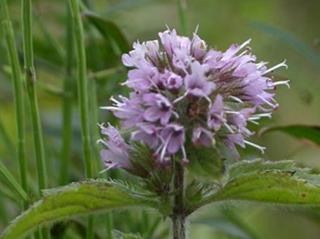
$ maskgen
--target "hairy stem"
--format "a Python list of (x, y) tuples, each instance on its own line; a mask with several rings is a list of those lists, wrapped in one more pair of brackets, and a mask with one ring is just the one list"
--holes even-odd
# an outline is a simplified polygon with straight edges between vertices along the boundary
[[(81, 17), (79, 5), (79, 1), (75, 0), (69, 0), (71, 11), (72, 16), (74, 24), (73, 30), (75, 42), (75, 47), (77, 55), (77, 68), (78, 72), (77, 76), (78, 86), (78, 92), (80, 115), (83, 151), (85, 166), (85, 172), (87, 178), (92, 178), (93, 174), (92, 156), (91, 149), (90, 131), (90, 127), (88, 99), (88, 89), (86, 57), (84, 37), (83, 28), (83, 24), (81, 20)], [(88, 221), (88, 225), (86, 239), (94, 239), (93, 228), (93, 217), (89, 215)]]
[(173, 239), (185, 239), (186, 237), (186, 232), (185, 223), (186, 215), (184, 205), (184, 167), (180, 164), (182, 163), (176, 161), (175, 164), (174, 188), (175, 195), (174, 198), (174, 205), (172, 217), (172, 221)]

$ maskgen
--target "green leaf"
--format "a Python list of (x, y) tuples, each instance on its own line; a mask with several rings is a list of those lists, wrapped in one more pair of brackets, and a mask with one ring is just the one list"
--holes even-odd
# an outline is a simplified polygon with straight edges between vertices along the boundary
[(310, 169), (302, 169), (294, 166), (290, 161), (280, 162), (265, 162), (261, 160), (252, 160), (250, 161), (241, 161), (231, 166), (227, 171), (226, 175), (218, 186), (197, 205), (191, 210), (210, 203), (232, 200), (249, 201), (255, 202), (274, 203), (288, 205), (320, 205), (320, 175), (312, 173)]
[(16, 239), (20, 238), (39, 226), (55, 221), (59, 221), (71, 217), (79, 215), (98, 213), (99, 212), (113, 209), (140, 206), (158, 209), (161, 207), (163, 208), (159, 210), (165, 209), (163, 203), (160, 203), (158, 199), (148, 191), (130, 187), (128, 185), (118, 182), (103, 180), (93, 180), (80, 183), (74, 183), (59, 189), (50, 190), (45, 192), (45, 196), (20, 216), (15, 219), (7, 228), (2, 235), (0, 239)]
[(88, 19), (88, 20), (101, 34), (103, 36), (109, 41), (110, 41), (118, 47), (121, 53), (125, 53), (129, 51), (130, 47), (128, 42), (126, 38), (118, 26), (113, 22), (109, 20), (103, 18), (90, 11), (86, 10), (83, 15)]
[(310, 141), (318, 145), (320, 145), (320, 126), (296, 125), (288, 125), (284, 126), (279, 126), (269, 127), (264, 129), (260, 131), (259, 135), (264, 135), (264, 134), (276, 131), (282, 132), (294, 137), (298, 139), (305, 139)]

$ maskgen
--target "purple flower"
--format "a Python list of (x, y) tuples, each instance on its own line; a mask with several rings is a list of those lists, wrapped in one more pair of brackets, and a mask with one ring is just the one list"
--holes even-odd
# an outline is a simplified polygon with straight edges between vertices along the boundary
[(208, 114), (208, 118), (207, 123), (209, 128), (213, 129), (215, 131), (219, 130), (224, 121), (224, 107), (223, 98), (221, 95), (217, 95), (213, 104), (209, 110)]
[[(127, 79), (123, 84), (129, 87), (131, 91), (129, 98), (121, 96), (112, 99), (114, 105), (103, 108), (111, 111), (120, 120), (121, 124), (130, 134), (127, 145), (118, 133), (112, 133), (110, 127), (101, 130), (110, 138), (106, 141), (102, 140), (108, 149), (103, 149), (103, 158), (107, 165), (114, 167), (130, 167), (130, 155), (128, 151), (131, 142), (138, 141), (150, 147), (157, 161), (163, 163), (170, 163), (173, 158), (180, 157), (181, 162), (187, 162), (186, 151), (200, 145), (204, 147), (215, 147), (226, 146), (233, 155), (238, 155), (237, 146), (244, 147), (248, 145), (255, 147), (263, 152), (264, 148), (246, 140), (254, 133), (249, 130), (249, 123), (257, 124), (259, 119), (263, 117), (270, 117), (273, 110), (279, 106), (274, 98), (277, 85), (288, 85), (288, 81), (279, 81), (275, 82), (269, 77), (269, 73), (281, 67), (286, 67), (285, 61), (268, 69), (265, 62), (258, 62), (249, 47), (250, 39), (241, 45), (233, 44), (225, 52), (210, 48), (195, 32), (192, 38), (179, 36), (175, 30), (169, 30), (159, 33), (160, 40), (133, 43), (133, 50), (122, 56), (123, 65), (130, 67)], [(186, 138), (191, 139), (192, 144), (185, 144)], [(213, 145), (213, 140), (218, 141)]]
[(116, 168), (122, 168), (129, 169), (132, 167), (131, 163), (129, 159), (129, 146), (124, 140), (117, 129), (110, 125), (107, 126), (109, 127), (105, 127), (101, 125), (101, 133), (107, 137), (106, 141), (102, 139), (98, 141), (108, 149), (102, 149), (100, 153), (102, 159), (107, 169)]
[(112, 98), (112, 100), (114, 104), (113, 106), (101, 107), (102, 109), (106, 109), (112, 111), (116, 117), (122, 120), (122, 126), (127, 127), (131, 127), (135, 125), (143, 120), (143, 113), (144, 111), (141, 105), (142, 100), (139, 94), (134, 93), (130, 93), (130, 98), (122, 97), (124, 96), (119, 96), (119, 100)]
[(173, 91), (177, 90), (183, 85), (183, 81), (182, 77), (172, 72), (168, 71), (166, 71), (161, 77), (161, 81), (165, 88), (169, 90), (173, 90)]
[(243, 109), (242, 109), (238, 112), (230, 112), (230, 114), (228, 116), (228, 122), (233, 125), (238, 129), (238, 132), (249, 136), (252, 134), (246, 127), (247, 127), (247, 123), (249, 119), (249, 118), (256, 110), (253, 108), (245, 108)]
[(199, 60), (203, 58), (206, 55), (207, 51), (207, 44), (195, 33), (194, 32), (191, 47), (191, 52), (194, 57)]
[(161, 158), (165, 158), (163, 157), (167, 155), (172, 155), (176, 153), (183, 147), (185, 140), (185, 134), (184, 127), (180, 125), (176, 124), (169, 124), (161, 131), (160, 135), (162, 138), (163, 143), (161, 146)]
[(240, 156), (236, 148), (236, 145), (238, 145), (242, 147), (243, 148), (245, 148), (244, 138), (243, 135), (239, 134), (229, 134), (224, 141), (224, 142), (226, 146), (229, 150), (230, 151), (229, 153), (231, 156), (232, 154), (234, 158), (239, 159)]
[(212, 146), (213, 142), (213, 133), (210, 131), (202, 127), (198, 127), (193, 130), (192, 138), (192, 142), (196, 145), (200, 145), (208, 147)]
[(146, 64), (146, 60), (145, 58), (147, 50), (145, 44), (141, 44), (138, 42), (137, 42), (133, 44), (133, 46), (134, 50), (130, 51), (129, 54), (124, 54), (122, 57), (122, 61), (125, 66), (130, 67), (138, 67), (142, 65), (140, 64)]
[(149, 146), (150, 148), (155, 149), (159, 146), (161, 142), (159, 134), (161, 128), (156, 126), (152, 124), (148, 124), (144, 123), (145, 124), (140, 124), (138, 130), (133, 132), (131, 136), (131, 139), (135, 141), (140, 141)]
[(156, 88), (158, 83), (159, 83), (160, 78), (159, 80), (160, 75), (156, 67), (152, 66), (145, 65), (141, 65), (138, 69), (133, 69), (129, 71), (128, 75), (128, 79), (125, 83), (127, 86), (135, 90), (140, 91), (147, 91), (152, 87)]
[(160, 120), (161, 124), (164, 125), (168, 123), (170, 118), (172, 114), (172, 106), (170, 102), (167, 98), (160, 94), (152, 93), (147, 93), (149, 94), (144, 94), (143, 97), (144, 102), (147, 107), (143, 115), (145, 120), (150, 122), (154, 122), (158, 120)]
[(200, 63), (196, 61), (191, 64), (191, 74), (188, 74), (185, 79), (185, 87), (187, 91), (188, 94), (197, 97), (205, 97), (211, 94), (215, 87), (215, 84), (207, 79), (206, 75), (206, 67), (200, 64)]

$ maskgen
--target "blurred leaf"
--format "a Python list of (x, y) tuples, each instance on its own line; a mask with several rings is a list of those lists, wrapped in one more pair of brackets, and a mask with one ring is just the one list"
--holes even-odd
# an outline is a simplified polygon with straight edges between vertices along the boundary
[(28, 232), (46, 223), (65, 219), (73, 216), (85, 214), (91, 214), (112, 209), (132, 207), (142, 206), (145, 207), (157, 208), (165, 206), (154, 197), (151, 198), (150, 192), (141, 189), (133, 188), (125, 184), (118, 182), (103, 180), (93, 180), (80, 183), (74, 183), (61, 188), (46, 191), (44, 197), (11, 223), (4, 232), (1, 237), (3, 239), (16, 239), (20, 238)]
[[(87, 229), (85, 224), (79, 220), (72, 220), (71, 218), (71, 220), (64, 222), (59, 222), (54, 224), (51, 229), (51, 238), (56, 239), (66, 238), (65, 237), (65, 233), (66, 234), (69, 228), (71, 228), (80, 236), (85, 235)], [(96, 232), (94, 236), (94, 239), (102, 239), (97, 232)]]
[(134, 0), (136, 1), (128, 0), (123, 0), (118, 3), (111, 6), (107, 8), (107, 14), (110, 14), (125, 10), (131, 9), (138, 6), (143, 5), (145, 6), (147, 2), (148, 3), (153, 1), (155, 0)]
[(208, 226), (212, 227), (217, 230), (221, 231), (228, 235), (241, 239), (252, 239), (257, 238), (250, 235), (250, 232), (248, 232), (243, 228), (241, 228), (241, 226), (234, 223), (222, 216), (220, 217), (213, 217), (202, 219), (201, 219), (194, 221), (194, 223), (207, 225)]
[(27, 193), (24, 190), (16, 180), (15, 178), (10, 172), (4, 164), (0, 161), (0, 173), (1, 177), (6, 184), (7, 184), (9, 189), (15, 193), (17, 195), (24, 201), (27, 201), (28, 199)]
[(298, 139), (308, 140), (320, 146), (320, 126), (297, 125), (296, 125), (289, 125), (285, 126), (279, 126), (269, 127), (262, 129), (259, 133), (259, 135), (264, 135), (264, 134), (276, 131), (282, 132), (294, 137)]
[(113, 42), (113, 44), (117, 45), (121, 53), (125, 53), (129, 51), (130, 47), (128, 42), (126, 38), (120, 29), (116, 24), (109, 20), (103, 18), (89, 11), (86, 11), (83, 15), (87, 18), (90, 23), (109, 41)]
[[(234, 164), (228, 169), (225, 177), (212, 193), (204, 198), (195, 208), (214, 202), (234, 200), (283, 204), (292, 205), (320, 205), (320, 175), (311, 173), (311, 170), (298, 168), (294, 166), (290, 167), (288, 161), (281, 165), (279, 162), (264, 162), (261, 160), (252, 160), (248, 161), (242, 161)], [(236, 173), (233, 171), (239, 167), (241, 170)]]
[(274, 36), (284, 43), (289, 45), (302, 55), (308, 60), (316, 66), (320, 66), (320, 54), (317, 54), (315, 50), (313, 48), (306, 44), (302, 41), (298, 39), (292, 34), (283, 30), (277, 28), (270, 25), (259, 22), (251, 22), (250, 25), (255, 28), (261, 31)]

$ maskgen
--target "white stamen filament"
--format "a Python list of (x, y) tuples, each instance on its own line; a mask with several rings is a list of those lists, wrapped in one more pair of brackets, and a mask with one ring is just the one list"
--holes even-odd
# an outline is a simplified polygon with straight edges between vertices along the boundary
[(223, 122), (224, 126), (231, 132), (229, 133), (234, 133), (234, 131), (231, 127), (230, 125), (229, 125), (225, 122)]
[(259, 123), (249, 118), (248, 121), (256, 125), (259, 125)]
[(118, 108), (120, 107), (108, 106), (103, 106), (105, 107), (100, 107), (100, 109), (114, 111), (121, 111), (126, 112), (126, 110), (124, 109)]
[(186, 164), (188, 162), (187, 157), (186, 151), (184, 145), (182, 145), (182, 149), (181, 147), (183, 158), (183, 160)]
[(290, 83), (289, 85), (290, 80), (285, 80), (287, 81), (279, 81), (273, 82), (273, 86), (282, 85), (286, 85), (289, 89), (290, 87)]
[(187, 90), (184, 94), (173, 101), (173, 104), (175, 104), (182, 100), (187, 96), (189, 92)]
[(257, 69), (259, 69), (264, 66), (268, 64), (268, 62), (261, 62), (257, 64), (256, 65)]
[(286, 63), (286, 60), (284, 60), (284, 61), (268, 69), (264, 72), (263, 71), (263, 75), (264, 75), (275, 70), (276, 69), (280, 68), (281, 67), (285, 67), (287, 69), (288, 67)]
[(112, 96), (110, 99), (111, 101), (119, 105), (122, 104), (122, 103), (117, 100)]
[(238, 51), (236, 53), (238, 52), (246, 46), (251, 42), (251, 39), (248, 39), (248, 40), (244, 42), (244, 43), (240, 45)]
[(273, 109), (278, 107), (278, 104), (274, 104), (262, 97), (263, 96), (258, 95), (258, 99), (259, 98), (265, 103), (273, 108)]
[(233, 96), (229, 96), (229, 98), (234, 100), (235, 101), (239, 103), (243, 103), (243, 102), (240, 98)]
[(168, 146), (170, 140), (173, 133), (172, 133), (168, 136), (167, 140), (164, 145), (161, 152), (160, 159), (163, 160), (164, 158), (165, 153)]
[(246, 140), (244, 140), (244, 143), (253, 147), (256, 148), (261, 151), (262, 154), (264, 154), (264, 152), (266, 148), (267, 147), (265, 147), (258, 145)]

